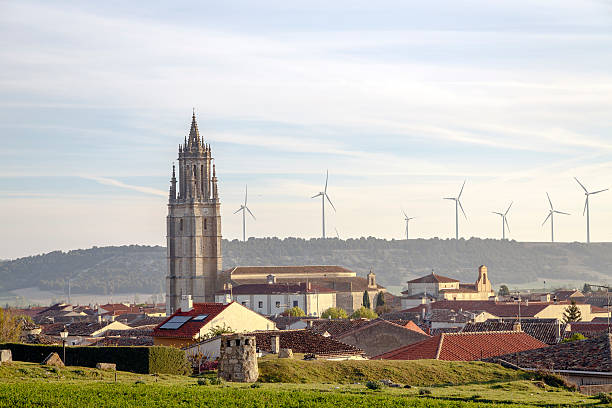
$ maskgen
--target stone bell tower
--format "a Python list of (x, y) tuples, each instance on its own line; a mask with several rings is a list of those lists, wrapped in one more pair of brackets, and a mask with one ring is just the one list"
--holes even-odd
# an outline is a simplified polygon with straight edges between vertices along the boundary
[(220, 203), (218, 193), (215, 166), (212, 162), (211, 149), (200, 137), (194, 111), (189, 135), (179, 147), (178, 156), (178, 187), (175, 168), (173, 164), (169, 196), (167, 223), (167, 250), (168, 272), (166, 278), (166, 312), (170, 314), (179, 309), (182, 295), (191, 295), (194, 302), (213, 302), (215, 293), (220, 287), (219, 279), (222, 266)]

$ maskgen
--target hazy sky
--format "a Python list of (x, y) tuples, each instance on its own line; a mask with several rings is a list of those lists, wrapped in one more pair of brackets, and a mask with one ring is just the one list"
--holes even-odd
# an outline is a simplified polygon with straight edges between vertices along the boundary
[[(556, 217), (556, 239), (563, 241), (585, 240), (584, 195), (573, 177), (578, 176), (591, 190), (612, 187), (612, 7), (608, 1), (375, 1), (340, 1), (98, 2), (26, 1), (0, 1), (0, 191), (1, 259), (58, 250), (117, 244), (165, 244), (165, 216), (171, 164), (177, 157), (177, 146), (188, 132), (192, 106), (197, 110), (201, 134), (212, 146), (220, 182), (224, 238), (241, 237), (241, 216), (232, 214), (239, 206), (248, 182), (250, 207), (258, 219), (247, 224), (249, 236), (320, 236), (320, 200), (309, 198), (323, 188), (325, 169), (330, 169), (329, 192), (338, 212), (328, 211), (328, 233), (338, 229), (341, 238), (367, 236), (402, 238), (404, 229), (401, 207), (416, 218), (411, 225), (412, 237), (454, 237), (454, 205), (441, 197), (456, 195), (465, 177), (464, 206), (469, 219), (460, 221), (461, 236), (501, 237), (500, 219), (490, 211), (501, 211), (514, 199), (509, 216), (511, 239), (541, 241), (549, 240), (550, 226), (540, 226), (548, 211), (547, 190), (558, 208), (573, 215)], [(612, 241), (612, 191), (592, 197), (592, 241)]]

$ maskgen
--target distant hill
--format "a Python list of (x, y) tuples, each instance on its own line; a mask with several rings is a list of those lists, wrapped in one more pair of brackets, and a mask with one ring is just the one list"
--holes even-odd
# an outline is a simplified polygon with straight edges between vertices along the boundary
[[(327, 264), (342, 265), (364, 275), (371, 268), (377, 275), (378, 282), (385, 286), (400, 286), (408, 279), (428, 273), (433, 269), (440, 274), (471, 282), (475, 280), (478, 265), (485, 264), (489, 267), (490, 276), (495, 286), (501, 283), (518, 284), (544, 280), (558, 280), (586, 282), (601, 282), (612, 274), (612, 243), (583, 244), (579, 243), (526, 243), (485, 239), (453, 240), (430, 239), (409, 240), (384, 240), (370, 237), (344, 240), (332, 239), (256, 238), (245, 242), (223, 240), (224, 269), (239, 265), (286, 265)], [(70, 277), (72, 293), (110, 294), (131, 292), (146, 293), (159, 293), (163, 288), (166, 271), (165, 248), (133, 245), (117, 247), (97, 247), (66, 252), (57, 251), (0, 263), (0, 290), (4, 291), (28, 287), (37, 287), (43, 290), (65, 291)]]

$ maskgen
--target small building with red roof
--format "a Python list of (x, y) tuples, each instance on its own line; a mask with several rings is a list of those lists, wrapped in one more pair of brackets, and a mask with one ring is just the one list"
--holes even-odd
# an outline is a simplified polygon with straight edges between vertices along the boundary
[(152, 333), (154, 345), (160, 345), (180, 347), (185, 347), (210, 337), (214, 329), (223, 328), (236, 332), (247, 332), (259, 330), (276, 330), (274, 322), (242, 305), (236, 302), (224, 303), (193, 303), (190, 296), (185, 296), (181, 306), (178, 310), (155, 327)]
[(506, 354), (546, 347), (548, 345), (521, 331), (460, 333), (443, 333), (423, 341), (405, 346), (374, 357), (375, 359), (406, 360), (431, 359), (457, 361), (474, 361)]

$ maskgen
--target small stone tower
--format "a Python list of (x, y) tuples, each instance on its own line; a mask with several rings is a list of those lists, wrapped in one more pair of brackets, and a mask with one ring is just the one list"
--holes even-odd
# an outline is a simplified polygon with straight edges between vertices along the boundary
[(476, 288), (478, 292), (483, 293), (487, 293), (492, 292), (492, 286), (490, 281), (488, 278), (487, 273), (488, 271), (486, 266), (482, 264), (479, 268), (479, 274), (478, 279), (476, 282)]
[(231, 382), (255, 382), (258, 377), (258, 370), (256, 348), (256, 341), (254, 336), (239, 334), (232, 334), (228, 335), (222, 335), (220, 351), (220, 359), (218, 369), (218, 377)]
[(181, 296), (190, 295), (195, 303), (213, 302), (215, 292), (221, 288), (220, 273), (222, 266), (220, 203), (218, 193), (215, 166), (212, 162), (211, 147), (200, 137), (194, 111), (189, 135), (178, 148), (178, 188), (177, 186), (176, 169), (173, 164), (170, 185), (167, 224), (167, 254), (168, 268), (166, 280), (166, 310), (169, 315), (180, 307)]

